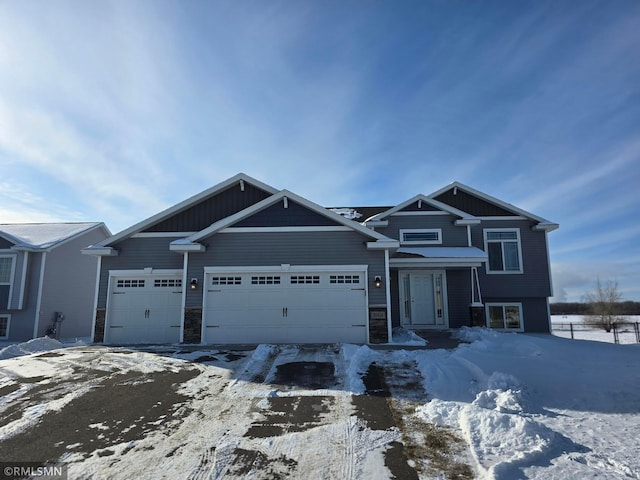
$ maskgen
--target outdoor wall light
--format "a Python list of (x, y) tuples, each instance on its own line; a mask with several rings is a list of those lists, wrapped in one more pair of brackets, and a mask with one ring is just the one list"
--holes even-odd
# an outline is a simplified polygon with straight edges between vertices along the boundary
[(190, 282), (190, 286), (191, 290), (196, 290), (197, 288), (198, 282), (197, 278), (192, 278)]
[(375, 276), (374, 279), (374, 284), (376, 288), (381, 288), (382, 284), (382, 281), (381, 276)]

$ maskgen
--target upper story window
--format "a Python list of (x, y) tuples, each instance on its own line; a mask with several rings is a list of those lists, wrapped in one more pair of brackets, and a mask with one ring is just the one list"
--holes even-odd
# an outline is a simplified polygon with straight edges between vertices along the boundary
[(488, 254), (487, 273), (523, 273), (520, 234), (519, 229), (484, 229), (484, 236), (485, 250)]
[(6, 256), (4, 257), (0, 257), (0, 285), (9, 285), (11, 282), (11, 275), (13, 267), (13, 257)]
[(429, 244), (442, 244), (442, 234), (441, 229), (400, 229), (400, 244), (407, 244), (422, 245)]

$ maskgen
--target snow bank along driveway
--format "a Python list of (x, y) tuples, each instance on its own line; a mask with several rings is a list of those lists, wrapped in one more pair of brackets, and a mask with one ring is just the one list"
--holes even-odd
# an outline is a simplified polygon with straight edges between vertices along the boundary
[(480, 329), (464, 329), (461, 334), (466, 342), (454, 350), (372, 350), (365, 346), (261, 346), (248, 350), (199, 350), (181, 348), (136, 349), (85, 346), (41, 352), (0, 361), (0, 461), (64, 462), (69, 467), (69, 478), (269, 478), (401, 478), (640, 478), (639, 442), (640, 434), (640, 348), (532, 335), (501, 334)]

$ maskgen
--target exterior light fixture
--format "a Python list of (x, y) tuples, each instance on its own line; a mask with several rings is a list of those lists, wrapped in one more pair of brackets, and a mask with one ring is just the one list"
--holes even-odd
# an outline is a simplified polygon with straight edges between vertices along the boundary
[(382, 284), (382, 281), (381, 276), (378, 275), (374, 277), (374, 284), (376, 288), (381, 288)]
[(196, 290), (198, 285), (198, 281), (197, 278), (192, 278), (190, 282), (190, 286), (191, 290)]

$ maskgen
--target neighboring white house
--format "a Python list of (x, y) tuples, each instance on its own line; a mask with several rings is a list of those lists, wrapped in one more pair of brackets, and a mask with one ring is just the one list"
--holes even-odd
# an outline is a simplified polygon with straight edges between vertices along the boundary
[(111, 235), (104, 223), (93, 222), (89, 223), (56, 223), (0, 224), (0, 340), (23, 341), (46, 335), (58, 338), (90, 337), (93, 317), (94, 290), (98, 264), (96, 259), (81, 254), (80, 250), (88, 245), (100, 242)]

